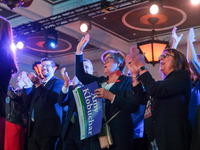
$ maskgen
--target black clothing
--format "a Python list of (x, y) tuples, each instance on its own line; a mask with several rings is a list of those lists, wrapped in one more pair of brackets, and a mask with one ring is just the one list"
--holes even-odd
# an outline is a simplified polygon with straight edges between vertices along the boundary
[(151, 102), (151, 110), (153, 123), (155, 126), (155, 139), (159, 150), (188, 150), (190, 145), (191, 133), (191, 126), (189, 122), (188, 115), (188, 106), (190, 97), (191, 89), (191, 83), (190, 76), (188, 72), (184, 70), (177, 70), (172, 72), (162, 81), (155, 81), (152, 77), (149, 72), (142, 74), (139, 79), (145, 88), (147, 92), (143, 92), (142, 84), (139, 84), (135, 87), (132, 88), (138, 100), (144, 100), (140, 102), (142, 103), (147, 102), (149, 96), (153, 97), (153, 100)]
[(6, 50), (4, 50), (0, 49), (0, 65), (1, 63), (0, 72), (0, 118), (6, 116), (5, 111), (5, 101), (7, 94), (7, 93), (9, 82), (11, 78), (11, 57), (8, 56), (6, 52)]
[(26, 127), (27, 123), (27, 112), (24, 108), (23, 101), (22, 97), (17, 95), (16, 93), (20, 94), (22, 92), (20, 91), (14, 91), (11, 86), (9, 86), (8, 93), (8, 95), (6, 99), (6, 120), (14, 124), (21, 125), (19, 126)]
[(200, 106), (198, 106), (196, 114), (195, 125), (194, 124), (194, 129), (192, 137), (191, 145), (190, 150), (199, 150), (200, 148)]

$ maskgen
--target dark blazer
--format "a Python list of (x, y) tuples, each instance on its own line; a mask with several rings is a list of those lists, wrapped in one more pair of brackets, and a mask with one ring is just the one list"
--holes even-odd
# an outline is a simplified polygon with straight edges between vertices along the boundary
[[(58, 103), (61, 107), (68, 106), (68, 111), (64, 121), (61, 135), (61, 136), (64, 140), (68, 129), (71, 118), (74, 113), (77, 114), (78, 114), (77, 111), (76, 104), (73, 94), (74, 87), (73, 86), (69, 86), (69, 90), (68, 93), (64, 94), (61, 89), (60, 95), (59, 93)], [(80, 130), (78, 118), (78, 115), (73, 116), (75, 117), (75, 125), (78, 131), (79, 130)], [(76, 135), (79, 136), (80, 139), (80, 135)]]
[(63, 81), (54, 77), (52, 77), (46, 84), (45, 86), (42, 85), (37, 88), (33, 87), (25, 90), (24, 102), (27, 109), (28, 107), (30, 111), (29, 120), (29, 124), (28, 133), (30, 137), (30, 128), (31, 114), (34, 107), (34, 120), (35, 118), (34, 125), (34, 130), (38, 137), (60, 136), (61, 128), (62, 112), (62, 108), (57, 104), (58, 96), (59, 94), (63, 85)]
[(189, 148), (191, 136), (191, 128), (188, 117), (188, 108), (191, 90), (191, 85), (190, 76), (188, 72), (183, 70), (177, 70), (172, 72), (162, 81), (155, 81), (152, 77), (149, 72), (142, 74), (139, 79), (145, 88), (146, 92), (144, 92), (142, 87), (140, 83), (135, 87), (133, 87), (134, 92), (138, 99), (147, 102), (149, 96), (153, 97), (153, 100), (151, 102), (151, 110), (153, 123), (155, 127), (155, 137), (157, 145), (159, 150), (188, 150)]
[[(108, 100), (106, 100), (106, 104), (105, 108), (106, 118), (107, 120), (111, 118), (114, 114), (121, 110), (121, 111), (115, 118), (110, 121), (109, 125), (110, 125), (112, 137), (113, 137), (114, 145), (110, 147), (110, 149), (117, 150), (130, 150), (132, 145), (133, 133), (133, 124), (131, 114), (131, 112), (135, 112), (137, 111), (139, 107), (138, 103), (135, 98), (131, 88), (132, 84), (131, 78), (123, 75), (121, 75), (116, 82), (111, 88), (109, 91), (115, 94), (114, 102), (112, 103)], [(76, 55), (76, 75), (81, 82), (85, 85), (95, 81), (100, 85), (108, 80), (106, 77), (96, 77), (88, 74), (84, 72), (83, 63), (83, 55)]]
[(7, 94), (9, 82), (11, 78), (11, 61), (10, 63), (11, 58), (9, 54), (8, 56), (6, 50), (0, 49), (0, 65), (1, 63), (0, 72), (0, 118), (2, 117), (6, 117), (5, 110), (5, 101)]
[(200, 150), (200, 106), (198, 106), (196, 114), (196, 118), (194, 127), (194, 131), (193, 132), (191, 145), (190, 150)]
[(12, 86), (9, 85), (8, 90), (8, 92), (6, 102), (6, 121), (10, 122), (14, 124), (16, 124), (23, 127), (27, 127), (27, 111), (25, 111), (23, 103), (23, 100), (21, 96), (20, 95), (22, 91), (20, 90), (16, 90), (14, 91), (12, 87)]

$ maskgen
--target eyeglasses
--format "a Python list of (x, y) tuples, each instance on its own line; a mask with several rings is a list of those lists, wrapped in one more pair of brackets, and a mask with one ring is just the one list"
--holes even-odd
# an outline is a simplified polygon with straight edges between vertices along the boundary
[(166, 53), (164, 54), (159, 56), (159, 60), (161, 60), (162, 57), (165, 58), (168, 56), (175, 57), (173, 55)]
[(114, 59), (112, 57), (108, 57), (102, 61), (104, 62), (102, 63), (107, 63), (111, 60), (109, 59)]
[(45, 68), (44, 67), (48, 68), (52, 66), (53, 65), (48, 64), (50, 65), (40, 65), (41, 68)]

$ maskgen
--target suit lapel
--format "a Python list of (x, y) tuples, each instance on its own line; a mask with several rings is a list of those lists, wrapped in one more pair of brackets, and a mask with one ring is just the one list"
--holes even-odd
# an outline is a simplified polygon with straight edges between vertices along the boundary
[(44, 85), (49, 91), (51, 87), (52, 87), (54, 79), (56, 78), (54, 77), (53, 77)]

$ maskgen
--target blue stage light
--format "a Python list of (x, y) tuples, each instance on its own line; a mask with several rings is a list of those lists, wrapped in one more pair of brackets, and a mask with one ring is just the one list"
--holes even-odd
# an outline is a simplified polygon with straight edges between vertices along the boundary
[(56, 44), (57, 45), (55, 42), (51, 42), (50, 45), (51, 48), (56, 48)]
[(16, 46), (18, 49), (23, 49), (24, 47), (24, 43), (21, 41), (19, 41)]

